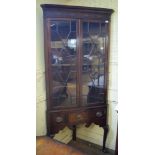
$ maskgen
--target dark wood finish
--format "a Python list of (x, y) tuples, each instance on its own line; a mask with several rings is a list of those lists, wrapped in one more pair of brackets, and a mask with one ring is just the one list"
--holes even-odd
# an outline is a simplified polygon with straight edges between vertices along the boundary
[(105, 147), (106, 139), (107, 139), (107, 135), (109, 130), (109, 126), (107, 125), (102, 128), (104, 128), (104, 132), (103, 143), (103, 152), (105, 152), (106, 154), (107, 151)]
[(44, 12), (44, 17), (47, 18), (57, 18), (55, 17), (62, 18), (70, 18), (75, 19), (73, 18), (83, 19), (87, 19), (92, 18), (90, 19), (109, 20), (110, 18), (110, 16), (113, 11), (112, 9), (101, 8), (91, 7), (74, 6), (57, 5), (51, 4), (52, 5), (46, 4), (42, 4), (41, 7), (43, 8)]
[(73, 136), (72, 137), (73, 141), (76, 141), (76, 125), (73, 125)]
[[(107, 137), (108, 131), (107, 116), (108, 76), (109, 57), (110, 33), (110, 17), (113, 11), (112, 9), (99, 8), (89, 7), (71, 6), (57, 5), (43, 4), (41, 6), (43, 10), (44, 24), (44, 38), (45, 60), (46, 89), (47, 103), (46, 120), (47, 118), (47, 135), (49, 136), (53, 135), (64, 128), (66, 125), (73, 130), (73, 140), (76, 140), (76, 125), (82, 123), (86, 123), (86, 126), (89, 126), (92, 122), (104, 128), (103, 147), (104, 152), (105, 150), (105, 145)], [(70, 37), (76, 41), (75, 48), (72, 47), (72, 50), (67, 48), (68, 47), (69, 37)], [(100, 59), (104, 61), (98, 64), (97, 77), (93, 79), (95, 75), (91, 74), (96, 72), (92, 69)], [(64, 82), (65, 77), (67, 72), (69, 72), (67, 75), (68, 79), (70, 73), (68, 67), (72, 67), (72, 72), (75, 71), (71, 79)], [(97, 33), (93, 30), (99, 30), (94, 26), (96, 22), (99, 25), (100, 29), (99, 33), (95, 34)], [(62, 81), (56, 81), (58, 78), (56, 72), (61, 73)], [(72, 56), (69, 60), (64, 63), (65, 59), (63, 58), (67, 55)], [(98, 66), (103, 64), (103, 76), (100, 71), (101, 67)], [(89, 48), (88, 53), (85, 54), (84, 47)], [(99, 83), (100, 78), (102, 79), (103, 85)], [(56, 58), (54, 58), (54, 52), (57, 52)], [(70, 63), (75, 59), (75, 65)], [(88, 82), (83, 82), (83, 78), (88, 80)], [(84, 23), (89, 25), (87, 29)], [(98, 79), (98, 85), (94, 84)], [(72, 27), (73, 22), (77, 23)], [(95, 65), (92, 64), (95, 59)], [(61, 61), (61, 63), (57, 63), (56, 61)], [(87, 92), (85, 97), (83, 93)], [(85, 64), (84, 59), (88, 62)], [(65, 21), (67, 23), (60, 24)], [(67, 38), (63, 38), (66, 34)], [(94, 52), (93, 54), (89, 53), (92, 51)], [(72, 52), (72, 55), (67, 53)], [(69, 34), (67, 32), (69, 28)], [(97, 44), (94, 38), (96, 38)], [(65, 52), (65, 55), (61, 54)], [(101, 53), (101, 56), (97, 55)], [(56, 20), (56, 24), (54, 23)], [(75, 35), (73, 38), (73, 34)], [(73, 54), (75, 51), (75, 55)], [(56, 79), (54, 82), (54, 78)], [(84, 84), (86, 85), (84, 88)], [(57, 53), (62, 52), (59, 54)]]

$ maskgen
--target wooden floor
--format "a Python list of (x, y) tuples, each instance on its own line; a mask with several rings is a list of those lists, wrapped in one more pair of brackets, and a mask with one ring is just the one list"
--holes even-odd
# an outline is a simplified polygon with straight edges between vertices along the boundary
[(100, 150), (103, 148), (99, 146), (82, 140), (80, 139), (75, 140), (77, 141), (71, 141), (68, 145), (64, 144), (52, 139), (49, 137), (44, 136), (40, 136), (36, 138), (36, 155), (86, 155), (84, 154), (91, 155), (114, 155), (114, 151), (110, 150), (106, 150), (109, 152), (105, 153), (104, 153)]
[[(51, 137), (42, 136), (38, 136), (40, 137), (36, 137), (36, 155), (86, 155), (86, 154), (77, 149), (65, 144), (59, 142), (50, 138)], [(88, 153), (87, 155), (89, 155)]]
[(83, 152), (88, 154), (89, 155), (114, 155), (114, 151), (110, 150), (107, 150), (107, 153), (103, 153), (100, 148), (97, 148), (90, 144), (86, 143), (85, 142), (81, 140), (77, 140), (75, 143), (75, 141), (71, 141), (68, 145), (69, 145)]

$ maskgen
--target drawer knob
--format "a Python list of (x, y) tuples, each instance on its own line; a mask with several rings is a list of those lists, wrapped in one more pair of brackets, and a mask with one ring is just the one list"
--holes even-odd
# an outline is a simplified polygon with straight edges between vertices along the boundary
[(61, 117), (56, 117), (56, 121), (57, 123), (61, 123), (63, 120), (63, 118)]
[(105, 20), (105, 23), (109, 23), (109, 21), (107, 20)]
[(97, 112), (96, 115), (96, 117), (102, 117), (103, 116), (102, 112)]
[(77, 114), (77, 120), (81, 120), (82, 118), (83, 117), (79, 114), (78, 116)]

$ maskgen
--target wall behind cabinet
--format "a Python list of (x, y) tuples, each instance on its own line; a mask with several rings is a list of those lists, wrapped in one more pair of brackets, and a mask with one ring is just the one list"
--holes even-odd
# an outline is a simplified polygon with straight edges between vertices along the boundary
[[(45, 135), (46, 133), (46, 121), (45, 117), (46, 105), (45, 86), (44, 63), (44, 47), (43, 42), (44, 44), (43, 35), (43, 19), (42, 10), (40, 6), (40, 4), (46, 4), (44, 3), (53, 4), (77, 5), (82, 6), (98, 7), (109, 8), (114, 9), (115, 11), (112, 16), (111, 31), (111, 44), (110, 46), (111, 50), (110, 61), (109, 84), (109, 109), (108, 120), (110, 128), (107, 141), (107, 147), (114, 150), (115, 148), (116, 131), (117, 127), (117, 116), (115, 111), (115, 107), (117, 103), (117, 62), (118, 64), (117, 58), (118, 54), (117, 43), (117, 18), (118, 14), (117, 9), (117, 0), (62, 0), (37, 0), (36, 3), (36, 35), (37, 33), (36, 40), (36, 47), (37, 51), (36, 58), (37, 65), (36, 63), (37, 75), (37, 97), (36, 102), (37, 100), (36, 116), (37, 120), (36, 121), (36, 132), (38, 136), (41, 135)], [(82, 124), (78, 126), (77, 131), (77, 137), (97, 144), (102, 146), (102, 141), (103, 141), (102, 137), (104, 132), (102, 128), (93, 124), (88, 128), (85, 128), (83, 124)], [(60, 131), (59, 133), (55, 135), (55, 139), (56, 139), (65, 143), (67, 143), (71, 140), (72, 136), (72, 131), (65, 127), (64, 130)]]

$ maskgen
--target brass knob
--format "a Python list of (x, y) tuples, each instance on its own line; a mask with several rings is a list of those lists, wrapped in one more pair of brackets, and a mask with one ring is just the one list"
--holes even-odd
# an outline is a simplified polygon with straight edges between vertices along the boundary
[(102, 117), (103, 115), (103, 113), (101, 112), (97, 112), (96, 115), (96, 117)]
[(105, 23), (109, 23), (109, 21), (107, 20), (105, 20)]
[(82, 117), (79, 113), (77, 116), (78, 121), (79, 120), (83, 119), (82, 118)]
[(61, 123), (63, 120), (63, 118), (59, 116), (57, 118), (56, 116), (56, 121), (57, 123)]

